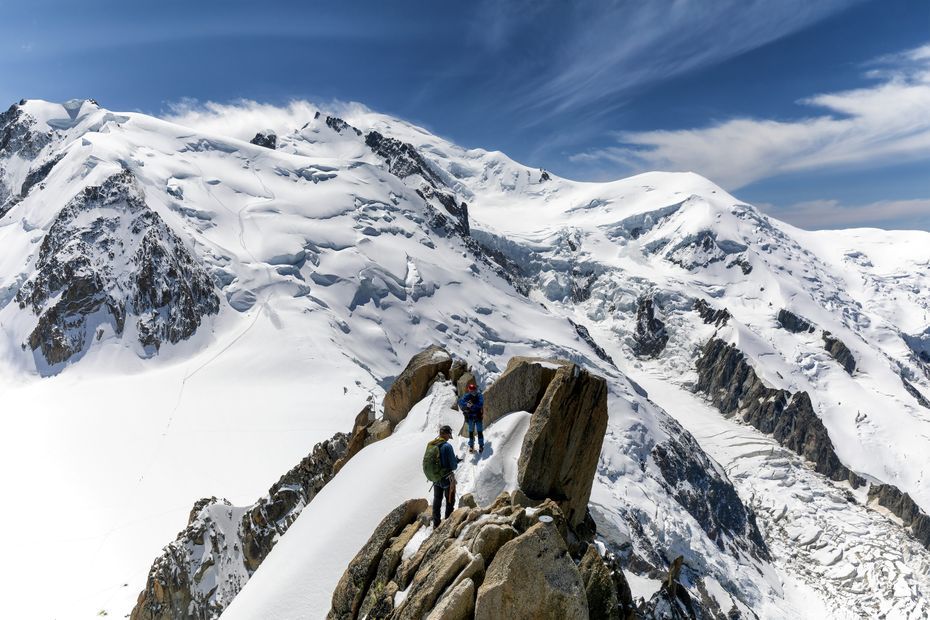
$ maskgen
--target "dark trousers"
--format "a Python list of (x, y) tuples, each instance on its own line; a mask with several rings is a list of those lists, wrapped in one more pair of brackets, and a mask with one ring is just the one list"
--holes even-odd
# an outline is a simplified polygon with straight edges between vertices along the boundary
[[(446, 502), (445, 518), (448, 518), (454, 510), (455, 502), (455, 478), (451, 476), (433, 484), (433, 524), (434, 528), (439, 526), (441, 519), (441, 508), (444, 497)], [(444, 484), (448, 486), (441, 486)]]
[(469, 449), (474, 448), (474, 439), (476, 429), (477, 433), (479, 448), (483, 448), (484, 444), (483, 427), (483, 421), (480, 419), (470, 418), (466, 418), (466, 422), (469, 434)]

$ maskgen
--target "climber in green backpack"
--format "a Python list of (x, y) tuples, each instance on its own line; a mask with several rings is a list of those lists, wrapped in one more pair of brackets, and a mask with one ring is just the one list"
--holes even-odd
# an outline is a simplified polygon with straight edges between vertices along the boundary
[(453, 446), (448, 442), (452, 438), (453, 432), (450, 426), (445, 425), (440, 428), (439, 437), (428, 443), (423, 458), (423, 471), (429, 481), (433, 483), (433, 526), (437, 528), (441, 520), (441, 506), (444, 497), (446, 502), (445, 518), (449, 517), (454, 509), (456, 481), (453, 473), (461, 459), (456, 456)]

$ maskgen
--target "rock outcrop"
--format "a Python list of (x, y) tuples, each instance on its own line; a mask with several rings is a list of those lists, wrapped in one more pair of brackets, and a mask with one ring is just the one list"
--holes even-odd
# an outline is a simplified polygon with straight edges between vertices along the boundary
[(830, 332), (824, 331), (822, 335), (824, 343), (824, 347), (827, 351), (844, 369), (848, 374), (852, 375), (856, 368), (856, 361), (850, 349), (839, 339), (833, 336)]
[[(659, 591), (655, 593), (640, 611), (642, 617), (666, 620), (696, 620), (703, 616), (698, 613), (695, 605), (686, 589), (679, 581), (679, 575), (682, 567), (683, 557), (679, 556), (672, 563)], [(714, 617), (723, 617), (722, 614)]]
[(428, 163), (412, 145), (393, 138), (387, 137), (376, 131), (371, 131), (365, 137), (365, 143), (375, 154), (384, 160), (390, 172), (401, 179), (413, 175), (418, 175), (435, 187), (444, 186), (444, 184)]
[(531, 620), (581, 620), (589, 617), (585, 587), (580, 572), (569, 555), (565, 542), (554, 525), (540, 522), (534, 525), (521, 535), (502, 546), (487, 569), (482, 585), (478, 589), (474, 616), (476, 620), (493, 620), (501, 617)]
[(333, 596), (333, 605), (328, 617), (335, 618), (358, 617), (364, 596), (368, 591), (378, 571), (379, 565), (384, 558), (385, 551), (402, 532), (417, 519), (417, 516), (429, 507), (425, 499), (408, 500), (396, 508), (381, 521), (370, 538), (350, 563), (335, 589)]
[(664, 350), (669, 338), (664, 322), (657, 318), (655, 312), (655, 303), (653, 298), (644, 296), (639, 299), (638, 303), (635, 330), (633, 336), (634, 343), (633, 350), (634, 354), (641, 357), (656, 357)]
[(270, 131), (256, 133), (254, 137), (250, 141), (250, 143), (259, 146), (273, 150), (275, 150), (277, 145), (277, 137), (275, 133)]
[(556, 362), (539, 358), (517, 356), (510, 359), (504, 372), (485, 390), (484, 421), (487, 426), (508, 413), (519, 411), (534, 412), (542, 400), (559, 367), (569, 362)]
[(452, 366), (452, 358), (446, 350), (438, 346), (431, 346), (413, 357), (402, 372), (395, 380), (385, 395), (383, 402), (384, 417), (390, 424), (392, 428), (402, 421), (413, 406), (425, 396), (431, 383), (440, 373), (447, 374)]
[(718, 466), (710, 460), (693, 437), (675, 421), (670, 420), (665, 427), (669, 439), (655, 445), (651, 452), (651, 457), (660, 470), (670, 495), (690, 514), (715, 544), (735, 557), (739, 557), (744, 553), (761, 560), (769, 560), (770, 553), (756, 522), (755, 514), (744, 505), (732, 483), (718, 471)]
[(33, 187), (42, 183), (50, 173), (54, 166), (58, 164), (64, 156), (64, 154), (59, 154), (33, 169), (28, 172), (19, 192), (19, 198), (22, 199), (28, 194)]
[[(401, 504), (384, 519), (364, 548), (358, 553), (335, 588), (329, 620), (370, 619), (409, 619), (462, 620), (476, 618), (631, 618), (632, 603), (628, 584), (611, 555), (601, 558), (591, 545), (577, 562), (569, 553), (566, 537), (571, 528), (555, 501), (547, 500), (531, 508), (520, 503), (520, 497), (503, 492), (489, 507), (459, 507), (404, 560), (397, 550), (409, 544), (414, 532), (431, 518), (425, 511), (418, 519), (410, 516), (411, 501)], [(587, 601), (593, 600), (607, 615), (590, 614)]]
[(799, 333), (804, 332), (813, 333), (816, 328), (810, 321), (786, 309), (781, 309), (777, 316), (777, 320), (782, 327), (786, 330), (793, 333)]
[(341, 118), (327, 115), (325, 119), (325, 124), (337, 133), (341, 133), (346, 130), (351, 131), (357, 135), (355, 136), (361, 136), (362, 132)]
[(916, 387), (912, 384), (902, 375), (901, 378), (904, 388), (917, 402), (921, 406), (930, 409), (930, 403)]
[(591, 347), (599, 359), (608, 363), (616, 368), (616, 364), (612, 358), (594, 339), (586, 327), (570, 319), (568, 320), (580, 338)]
[(902, 520), (904, 527), (909, 529), (916, 539), (926, 548), (930, 550), (930, 516), (923, 512), (907, 493), (902, 493), (896, 486), (884, 484), (871, 485), (868, 492), (869, 502), (874, 502), (886, 508)]
[(164, 342), (176, 343), (192, 336), (205, 317), (219, 312), (219, 300), (209, 274), (193, 256), (182, 241), (145, 202), (142, 192), (131, 173), (125, 170), (110, 177), (100, 186), (87, 187), (64, 207), (52, 224), (40, 247), (34, 275), (24, 283), (15, 297), (21, 308), (29, 306), (38, 317), (38, 322), (28, 339), (29, 348), (40, 352), (49, 365), (59, 364), (84, 351), (94, 337), (99, 338), (109, 331), (121, 336), (127, 320), (134, 319), (136, 338), (147, 354), (155, 353)]
[(17, 196), (13, 183), (9, 178), (4, 161), (16, 155), (24, 161), (36, 160), (44, 147), (49, 144), (52, 138), (51, 133), (39, 131), (36, 126), (36, 120), (24, 110), (22, 106), (26, 103), (24, 99), (0, 114), (0, 218), (4, 215), (28, 192), (29, 186), (24, 187)]
[(577, 527), (585, 520), (588, 501), (608, 420), (607, 403), (607, 385), (604, 379), (569, 363), (559, 367), (531, 418), (529, 427), (525, 435), (518, 463), (518, 485), (528, 497), (535, 499), (551, 498), (559, 501), (566, 518), (573, 527)]
[(181, 619), (202, 620), (219, 617), (304, 508), (333, 476), (335, 463), (345, 455), (349, 436), (339, 433), (330, 439), (316, 445), (310, 454), (272, 486), (267, 495), (249, 507), (233, 507), (228, 501), (211, 498), (198, 501), (192, 510), (188, 525), (154, 562), (143, 590), (130, 616), (132, 620), (174, 620)]
[(689, 271), (708, 267), (715, 263), (730, 259), (727, 268), (740, 267), (744, 274), (750, 273), (752, 268), (745, 256), (747, 246), (731, 240), (720, 239), (715, 231), (709, 230), (703, 230), (685, 237), (665, 252), (665, 259)]
[(864, 484), (864, 480), (849, 470), (840, 462), (824, 425), (814, 411), (809, 395), (805, 392), (792, 393), (766, 386), (747, 362), (744, 355), (734, 346), (715, 338), (706, 344), (696, 364), (699, 377), (694, 389), (705, 393), (712, 403), (725, 415), (741, 414), (741, 419), (763, 432), (772, 435), (781, 444), (813, 462), (816, 471), (834, 480), (847, 480), (854, 488)]
[(705, 324), (711, 324), (720, 327), (726, 324), (731, 316), (729, 312), (726, 308), (720, 309), (713, 309), (704, 299), (696, 299), (693, 305), (693, 309), (698, 312)]

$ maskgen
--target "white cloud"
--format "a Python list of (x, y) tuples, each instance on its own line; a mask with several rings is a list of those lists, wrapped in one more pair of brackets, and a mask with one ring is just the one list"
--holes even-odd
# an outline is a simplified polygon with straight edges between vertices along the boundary
[[(517, 100), (517, 107), (533, 110), (532, 118), (537, 122), (554, 114), (579, 111), (603, 113), (641, 86), (723, 61), (786, 36), (853, 5), (860, 0), (782, 0), (775, 2), (764, 0), (655, 0), (647, 2), (578, 0), (571, 3), (545, 3), (561, 21), (556, 32), (546, 32), (545, 63), (541, 63), (538, 78), (527, 86)], [(498, 43), (509, 33), (533, 26), (524, 11), (497, 11), (487, 30), (489, 38)]]
[(845, 205), (837, 200), (817, 200), (800, 202), (787, 207), (780, 208), (767, 204), (756, 204), (770, 215), (799, 227), (812, 230), (828, 228), (844, 228), (869, 226), (885, 228), (921, 228), (930, 231), (930, 198), (922, 199), (887, 201), (880, 201), (859, 205)]
[(883, 67), (868, 74), (882, 80), (872, 87), (817, 95), (799, 102), (805, 105), (825, 109), (827, 114), (789, 122), (753, 118), (732, 119), (707, 128), (669, 131), (626, 132), (618, 134), (619, 145), (571, 156), (575, 162), (606, 160), (635, 170), (658, 169), (695, 171), (732, 190), (761, 179), (787, 173), (811, 170), (897, 163), (930, 158), (930, 44), (896, 56), (878, 60)]
[(291, 133), (312, 119), (317, 112), (346, 117), (369, 110), (361, 104), (355, 103), (332, 102), (325, 105), (318, 105), (305, 100), (293, 100), (282, 106), (247, 100), (241, 100), (230, 103), (202, 102), (191, 99), (187, 99), (169, 104), (167, 113), (162, 116), (166, 120), (205, 132), (246, 140), (251, 139), (257, 131), (271, 130), (280, 135)]

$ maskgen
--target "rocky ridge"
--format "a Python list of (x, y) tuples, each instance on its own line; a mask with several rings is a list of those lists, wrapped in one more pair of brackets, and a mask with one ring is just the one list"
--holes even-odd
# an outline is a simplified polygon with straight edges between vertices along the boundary
[(248, 507), (234, 507), (227, 501), (213, 497), (198, 501), (192, 510), (188, 525), (154, 562), (147, 578), (146, 585), (130, 615), (132, 620), (216, 619), (235, 597), (284, 533), (296, 519), (302, 510), (334, 475), (336, 463), (346, 455), (349, 437), (340, 433), (314, 447), (312, 452), (270, 488), (267, 495)]
[[(386, 415), (376, 419), (373, 406), (369, 403), (357, 416), (350, 434), (340, 433), (320, 443), (296, 466), (280, 478), (261, 499), (248, 507), (234, 507), (225, 499), (212, 498), (199, 500), (192, 509), (188, 525), (153, 563), (146, 584), (131, 614), (132, 620), (206, 619), (219, 617), (309, 503), (352, 457), (365, 447), (390, 435), (394, 426), (404, 418), (412, 405), (423, 397), (433, 381), (450, 370), (452, 359), (444, 349), (433, 346), (414, 356), (386, 394), (381, 406)], [(468, 370), (459, 360), (459, 373)]]
[(219, 312), (219, 300), (210, 276), (184, 243), (145, 202), (144, 196), (131, 172), (125, 170), (108, 178), (102, 185), (87, 187), (64, 207), (53, 222), (40, 247), (34, 275), (22, 285), (15, 298), (21, 308), (29, 307), (39, 319), (26, 343), (53, 367), (82, 354), (93, 339), (99, 339), (109, 333), (122, 336), (128, 320), (132, 320), (132, 335), (146, 353), (155, 353), (164, 342), (176, 343), (193, 335), (205, 317)]
[[(628, 617), (633, 608), (628, 585), (611, 555), (605, 560), (593, 548), (594, 525), (587, 513), (587, 501), (607, 421), (605, 382), (570, 363), (554, 363), (542, 360), (514, 359), (499, 381), (487, 391), (490, 411), (520, 406), (539, 399), (522, 446), (519, 462), (519, 489), (512, 494), (504, 492), (488, 507), (478, 507), (471, 495), (463, 497), (459, 508), (415, 547), (412, 542), (420, 529), (429, 529), (428, 504), (423, 500), (408, 500), (386, 516), (347, 568), (334, 593), (329, 619), (379, 618), (549, 618)], [(599, 611), (590, 617), (589, 607)]]
[(694, 388), (704, 393), (725, 416), (739, 414), (743, 421), (772, 436), (781, 444), (814, 463), (814, 470), (836, 481), (847, 481), (853, 489), (869, 484), (868, 498), (889, 510), (902, 520), (903, 524), (921, 544), (930, 550), (930, 519), (907, 494), (889, 484), (870, 484), (864, 479), (841, 464), (825, 427), (813, 409), (809, 395), (803, 391), (795, 394), (765, 386), (737, 348), (721, 340), (713, 339), (708, 342), (697, 361), (698, 381)]
[(782, 444), (813, 462), (816, 470), (834, 480), (846, 480), (855, 488), (866, 483), (863, 479), (846, 468), (839, 460), (825, 427), (813, 410), (809, 396), (803, 392), (795, 394), (766, 386), (747, 362), (744, 355), (734, 346), (715, 338), (707, 343), (697, 361), (698, 380), (694, 388), (705, 394), (724, 415), (740, 414), (743, 421), (774, 437)]

